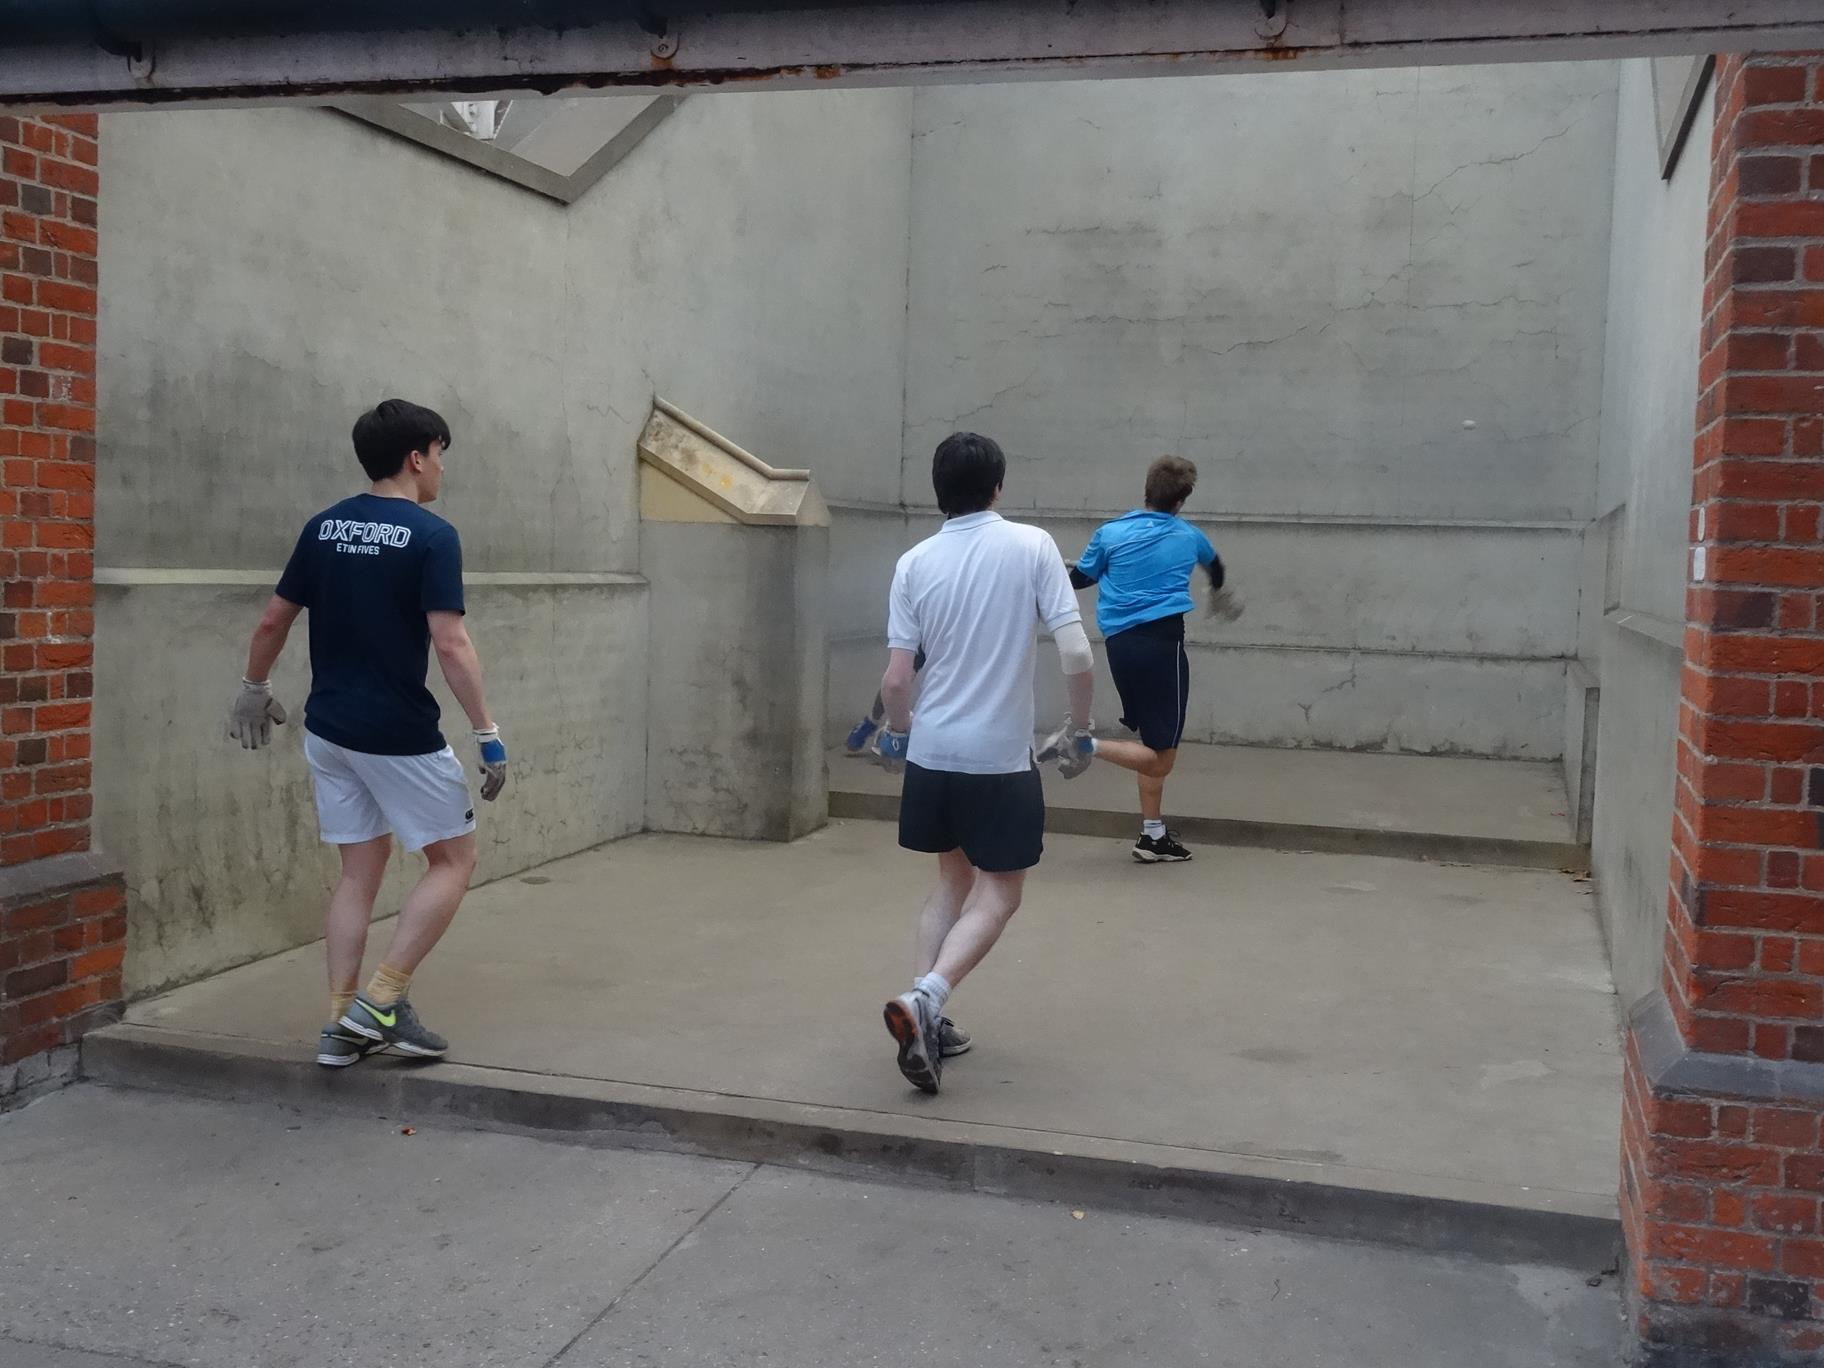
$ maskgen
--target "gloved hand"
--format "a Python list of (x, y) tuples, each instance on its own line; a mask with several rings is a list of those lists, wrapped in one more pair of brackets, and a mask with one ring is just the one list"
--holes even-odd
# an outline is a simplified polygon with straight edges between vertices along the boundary
[(474, 729), (473, 734), (479, 748), (482, 783), (480, 792), (483, 800), (493, 802), (506, 786), (508, 756), (497, 725), (483, 729)]
[(877, 734), (871, 747), (881, 767), (889, 773), (896, 774), (903, 772), (909, 749), (909, 731), (903, 732), (893, 730), (890, 726), (885, 726)]
[(1094, 723), (1092, 719), (1080, 727), (1067, 715), (1061, 726), (1046, 739), (1035, 754), (1036, 761), (1041, 764), (1057, 761), (1059, 774), (1066, 779), (1073, 778), (1085, 771), (1093, 760)]
[(1064, 724), (1064, 732), (1058, 753), (1058, 771), (1063, 778), (1070, 779), (1078, 776), (1088, 769), (1094, 757), (1094, 741), (1095, 729), (1093, 720), (1089, 720), (1079, 726), (1071, 719), (1067, 717)]
[(1228, 587), (1212, 592), (1208, 601), (1207, 610), (1208, 616), (1227, 622), (1234, 622), (1242, 616), (1244, 609), (1242, 601)]
[(243, 678), (241, 691), (232, 702), (228, 728), (230, 738), (238, 741), (244, 749), (257, 750), (271, 743), (273, 725), (287, 722), (287, 712), (272, 695), (270, 681), (254, 681)]

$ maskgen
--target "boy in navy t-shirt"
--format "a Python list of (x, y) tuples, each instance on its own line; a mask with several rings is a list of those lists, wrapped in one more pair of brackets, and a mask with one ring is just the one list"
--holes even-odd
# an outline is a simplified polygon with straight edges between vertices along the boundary
[(1204, 566), (1214, 595), (1212, 610), (1233, 617), (1239, 610), (1223, 592), (1224, 566), (1206, 535), (1178, 515), (1196, 485), (1196, 466), (1187, 459), (1168, 455), (1153, 462), (1145, 480), (1145, 506), (1099, 527), (1070, 574), (1076, 588), (1099, 584), (1097, 615), (1110, 670), (1123, 706), (1122, 724), (1139, 735), (1139, 742), (1096, 738), (1066, 726), (1040, 748), (1039, 760), (1057, 759), (1066, 778), (1081, 772), (1093, 756), (1137, 773), (1143, 828), (1132, 849), (1133, 859), (1145, 863), (1183, 862), (1192, 854), (1165, 826), (1162, 815), (1164, 781), (1173, 768), (1185, 725), (1189, 684), (1184, 615), (1194, 606), (1189, 587), (1194, 569)]
[[(308, 609), (312, 687), (305, 706), (305, 754), (312, 772), (322, 840), (339, 848), (342, 870), (325, 918), (331, 1019), (320, 1035), (318, 1063), (343, 1067), (384, 1046), (417, 1056), (441, 1057), (448, 1043), (420, 1023), (406, 996), (413, 972), (445, 932), (465, 894), (476, 863), (475, 820), (464, 770), (439, 731), (439, 707), (425, 683), (432, 644), (446, 680), (470, 719), (480, 751), (484, 801), (497, 797), (506, 780), (506, 753), (484, 699), (479, 658), (465, 629), (460, 541), (452, 525), (421, 507), (438, 496), (450, 434), (444, 419), (428, 409), (393, 398), (358, 419), (353, 446), (373, 486), (309, 519), (253, 637), (244, 685), (231, 710), (229, 733), (247, 749), (261, 749), (287, 714), (271, 695), (269, 674), (299, 613)], [(386, 956), (362, 992), (356, 986), (373, 907), (396, 836), (407, 851), (423, 850), (429, 866), (404, 903)]]

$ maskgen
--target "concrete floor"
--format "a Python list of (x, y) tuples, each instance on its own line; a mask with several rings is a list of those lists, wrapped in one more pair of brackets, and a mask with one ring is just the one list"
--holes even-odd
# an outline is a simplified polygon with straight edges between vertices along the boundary
[(342, 1368), (744, 1368), (767, 1363), (816, 1368), (919, 1364), (935, 1368), (1109, 1368), (1201, 1364), (1244, 1368), (1592, 1368), (1615, 1363), (1621, 1321), (1614, 1280), (1592, 1289), (1578, 1273), (1088, 1210), (1077, 1220), (1070, 1206), (884, 1185), (685, 1156), (606, 1150), (421, 1124), (406, 1136), (400, 1117), (355, 1117), (263, 1104), (230, 1104), (81, 1086), (0, 1118), (0, 1155), (9, 1219), (0, 1226), (0, 1368)]
[[(970, 1123), (1056, 1137), (1061, 1150), (1110, 1141), (1281, 1163), (1330, 1181), (1523, 1205), (1613, 1212), (1620, 1073), (1616, 1012), (1588, 887), (1555, 872), (1443, 866), (1375, 858), (1207, 848), (1190, 866), (1140, 868), (1117, 841), (1054, 837), (1009, 935), (951, 1003), (979, 1047), (953, 1066), (937, 1099), (910, 1092), (896, 1072), (879, 1005), (907, 984), (912, 925), (927, 862), (899, 851), (886, 825), (845, 821), (790, 846), (641, 836), (478, 890), (412, 991), (422, 1015), (454, 1040), (452, 1059), (470, 1064), (848, 1110), (877, 1118)], [(136, 1005), (130, 1021), (308, 1049), (323, 1019), (320, 947), (306, 947)]]
[[(1235, 819), (1289, 826), (1331, 827), (1545, 842), (1570, 842), (1573, 838), (1561, 768), (1556, 764), (1468, 758), (1193, 744), (1183, 747), (1166, 792), (1167, 821), (1189, 818)], [(1109, 764), (1094, 764), (1084, 774), (1068, 782), (1047, 775), (1047, 801), (1057, 805), (1138, 813), (1135, 776)], [(832, 791), (897, 795), (901, 781), (873, 764), (844, 754), (838, 747), (829, 760)]]

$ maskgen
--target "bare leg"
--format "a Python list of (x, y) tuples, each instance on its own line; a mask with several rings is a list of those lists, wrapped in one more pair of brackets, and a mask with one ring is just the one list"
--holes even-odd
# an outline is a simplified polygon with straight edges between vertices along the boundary
[(1096, 738), (1095, 758), (1143, 775), (1156, 775), (1161, 778), (1170, 773), (1176, 754), (1175, 750), (1157, 751), (1137, 741)]
[(1002, 934), (1008, 922), (1021, 903), (1026, 872), (994, 873), (976, 870), (974, 886), (964, 902), (960, 917), (944, 940), (933, 970), (954, 988), (980, 963)]
[(341, 873), (331, 897), (326, 916), (326, 953), (329, 989), (332, 995), (355, 992), (373, 910), (393, 847), (390, 834), (366, 842), (339, 846)]
[(448, 928), (469, 885), (477, 860), (476, 839), (472, 833), (428, 845), (424, 851), (429, 866), (404, 902), (384, 964), (403, 974), (412, 974)]
[(1138, 777), (1139, 802), (1143, 820), (1162, 820), (1164, 781), (1175, 766), (1176, 748), (1156, 752), (1140, 742), (1098, 739), (1095, 753), (1098, 760), (1105, 760), (1136, 773)]
[(1165, 784), (1164, 777), (1141, 774), (1137, 776), (1141, 817), (1147, 821), (1162, 821), (1163, 795)]
[(946, 938), (955, 926), (975, 882), (976, 872), (960, 849), (938, 855), (939, 881), (926, 900), (919, 923), (915, 979), (923, 976), (932, 970)]

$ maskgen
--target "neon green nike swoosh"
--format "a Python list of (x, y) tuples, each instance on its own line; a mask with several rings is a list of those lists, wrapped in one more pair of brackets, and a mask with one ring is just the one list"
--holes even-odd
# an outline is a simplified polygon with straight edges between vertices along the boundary
[(367, 1009), (372, 1017), (383, 1027), (391, 1028), (396, 1025), (396, 1012), (383, 1014), (370, 1005)]

